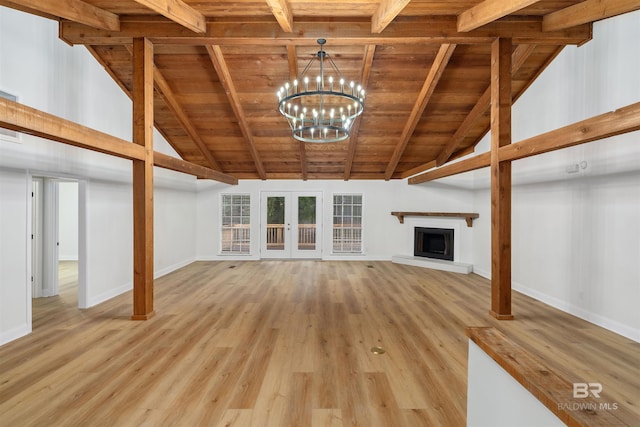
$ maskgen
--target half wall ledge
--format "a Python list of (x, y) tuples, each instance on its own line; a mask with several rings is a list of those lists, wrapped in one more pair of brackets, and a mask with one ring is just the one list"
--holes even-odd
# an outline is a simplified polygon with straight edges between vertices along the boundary
[(473, 264), (464, 263), (421, 257), (402, 255), (395, 255), (391, 257), (393, 263), (408, 265), (439, 270), (464, 274), (469, 274), (473, 272)]
[(422, 216), (439, 217), (443, 217), (464, 218), (468, 227), (472, 227), (473, 220), (479, 217), (479, 213), (461, 213), (439, 212), (413, 212), (395, 211), (390, 214), (397, 217), (400, 223), (403, 224), (405, 216)]

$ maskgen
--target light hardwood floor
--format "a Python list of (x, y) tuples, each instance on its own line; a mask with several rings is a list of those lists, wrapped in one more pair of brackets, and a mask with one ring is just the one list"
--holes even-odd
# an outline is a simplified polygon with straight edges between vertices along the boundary
[[(263, 261), (259, 262), (197, 262), (156, 281), (156, 316), (147, 321), (131, 322), (132, 298), (130, 292), (87, 310), (76, 309), (74, 286), (61, 286), (61, 296), (34, 301), (34, 333), (0, 348), (0, 426), (141, 426), (394, 426), (465, 426), (467, 357), (468, 341), (464, 333), (467, 326), (495, 326), (519, 344), (541, 357), (553, 371), (579, 382), (601, 382), (608, 397), (640, 417), (640, 345), (516, 293), (513, 300), (516, 320), (499, 322), (489, 316), (489, 285), (486, 279), (382, 262)], [(374, 345), (387, 350), (379, 356), (370, 351)]]

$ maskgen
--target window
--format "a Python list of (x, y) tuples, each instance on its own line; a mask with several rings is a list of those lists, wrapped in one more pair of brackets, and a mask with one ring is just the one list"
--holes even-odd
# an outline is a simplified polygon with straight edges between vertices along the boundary
[(226, 254), (250, 254), (250, 236), (251, 232), (250, 219), (250, 195), (234, 194), (223, 194), (221, 204), (221, 216), (222, 220), (221, 237), (221, 253)]
[(362, 253), (362, 194), (335, 194), (333, 197), (333, 253)]

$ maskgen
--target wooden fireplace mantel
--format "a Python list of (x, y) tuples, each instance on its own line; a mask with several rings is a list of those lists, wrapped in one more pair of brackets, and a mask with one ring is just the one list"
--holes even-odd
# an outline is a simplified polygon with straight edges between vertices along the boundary
[(473, 220), (479, 217), (479, 213), (461, 213), (439, 212), (391, 212), (391, 216), (392, 215), (396, 216), (401, 224), (404, 224), (404, 216), (421, 216), (444, 217), (455, 217), (464, 218), (466, 222), (468, 227), (472, 227)]

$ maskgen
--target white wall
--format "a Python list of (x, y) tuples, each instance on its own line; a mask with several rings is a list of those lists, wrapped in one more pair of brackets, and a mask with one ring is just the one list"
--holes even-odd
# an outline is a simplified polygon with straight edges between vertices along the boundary
[(467, 427), (537, 427), (541, 426), (550, 427), (561, 427), (566, 425), (511, 375), (470, 339), (469, 342), (468, 363), (467, 402)]
[[(468, 190), (438, 186), (427, 187), (421, 186), (408, 186), (406, 181), (269, 181), (247, 180), (234, 187), (204, 183), (199, 184), (197, 224), (198, 222), (197, 251), (199, 259), (231, 259), (228, 255), (219, 256), (219, 231), (220, 227), (219, 210), (220, 193), (225, 192), (250, 194), (252, 199), (252, 247), (251, 256), (239, 259), (259, 259), (259, 203), (261, 191), (322, 191), (324, 200), (323, 211), (323, 259), (353, 258), (354, 255), (335, 256), (331, 254), (332, 196), (335, 193), (363, 193), (363, 235), (364, 255), (355, 256), (360, 259), (389, 260), (392, 255), (413, 253), (413, 230), (414, 220), (407, 218), (404, 224), (400, 224), (397, 218), (391, 215), (391, 211), (439, 211), (462, 212), (471, 211), (473, 197), (472, 192)], [(471, 233), (466, 241), (468, 249), (461, 251), (460, 262), (471, 262)], [(431, 219), (432, 224), (450, 225), (450, 219)], [(461, 230), (467, 232), (466, 224)], [(463, 220), (459, 220), (459, 224), (465, 224)]]
[(27, 189), (27, 174), (22, 171), (0, 169), (0, 344), (4, 343), (28, 333), (31, 327), (31, 313), (30, 306), (25, 289), (31, 283), (27, 281), (27, 265), (26, 260), (30, 259), (27, 243), (27, 218), (26, 213), (28, 206)]
[[(30, 179), (32, 175), (78, 180), (86, 191), (86, 205), (79, 208), (86, 213), (86, 236), (80, 236), (79, 254), (85, 253), (86, 298), (90, 306), (132, 288), (132, 211), (131, 162), (22, 134), (19, 144), (0, 139), (0, 287), (0, 345), (30, 331), (31, 303), (29, 296), (30, 255), (27, 250), (30, 208), (27, 203)], [(127, 140), (132, 140), (131, 102), (83, 46), (70, 47), (57, 38), (57, 22), (0, 7), (0, 90), (16, 95), (19, 102)], [(155, 256), (156, 274), (162, 274), (196, 259), (195, 245), (196, 179), (170, 171), (156, 169)], [(172, 155), (176, 154), (156, 131), (154, 140), (155, 150)]]
[[(616, 137), (513, 162), (513, 288), (640, 342), (640, 311), (637, 306), (640, 295), (640, 160), (640, 132), (634, 132)], [(514, 142), (640, 101), (640, 11), (598, 22), (594, 26), (594, 39), (581, 47), (567, 47), (513, 107), (513, 138)], [(474, 226), (474, 270), (490, 277), (490, 208), (489, 175), (486, 169), (475, 173), (475, 208), (481, 216)], [(488, 150), (487, 137), (477, 151)], [(566, 171), (573, 166), (578, 168), (574, 174)]]

